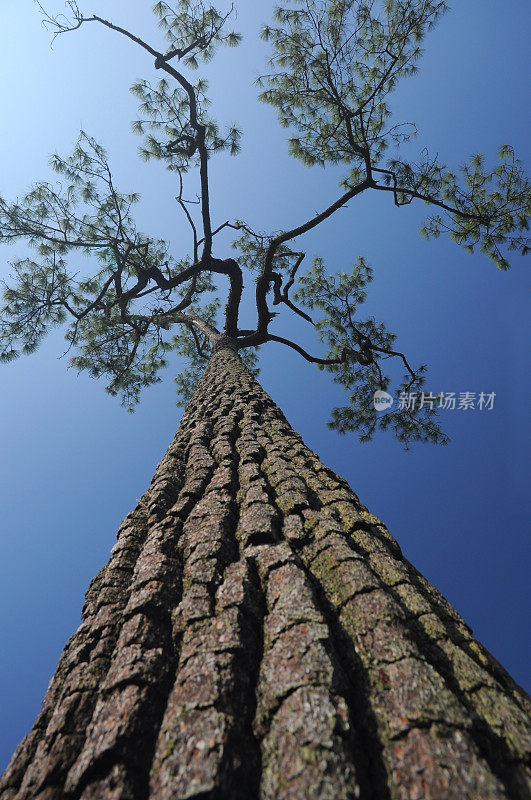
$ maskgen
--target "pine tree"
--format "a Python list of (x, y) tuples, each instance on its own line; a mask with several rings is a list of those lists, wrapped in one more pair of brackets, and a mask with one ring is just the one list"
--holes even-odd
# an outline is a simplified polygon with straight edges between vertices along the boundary
[[(436, 401), (377, 414), (372, 398), (392, 384), (382, 368), (391, 356), (404, 367), (403, 391), (423, 391), (424, 367), (412, 368), (382, 324), (358, 314), (372, 273), (364, 258), (334, 277), (319, 258), (305, 275), (298, 275), (305, 256), (295, 242), (365, 192), (388, 192), (397, 207), (421, 199), (436, 210), (423, 229), (428, 237), (446, 231), (467, 250), (477, 246), (503, 270), (510, 250), (525, 252), (530, 195), (522, 166), (509, 145), (499, 150), (500, 164), (490, 170), (479, 154), (457, 174), (424, 153), (418, 164), (384, 155), (387, 146), (404, 147), (413, 129), (390, 124), (387, 98), (399, 79), (415, 72), (422, 38), (445, 10), (445, 3), (414, 0), (373, 5), (356, 0), (309, 0), (276, 10), (276, 23), (262, 32), (273, 48), (270, 74), (262, 76), (262, 99), (278, 108), (281, 123), (291, 129), (290, 152), (308, 165), (345, 164), (347, 171), (338, 200), (296, 228), (265, 235), (240, 220), (211, 225), (208, 162), (218, 150), (238, 151), (240, 133), (235, 126), (224, 131), (208, 116), (205, 81), (191, 82), (184, 72), (213, 57), (218, 46), (239, 44), (239, 34), (226, 29), (231, 16), (199, 1), (180, 0), (175, 9), (162, 1), (154, 7), (168, 44), (165, 53), (102, 17), (85, 15), (70, 1), (73, 22), (42, 12), (57, 35), (95, 21), (145, 49), (166, 76), (155, 86), (144, 80), (134, 85), (142, 115), (133, 128), (144, 137), (143, 157), (162, 159), (178, 179), (178, 203), (191, 228), (191, 253), (173, 256), (167, 244), (138, 232), (131, 212), (137, 196), (117, 191), (103, 146), (82, 131), (72, 156), (52, 158), (63, 184), (38, 183), (20, 202), (0, 201), (0, 241), (27, 240), (38, 255), (15, 262), (0, 322), (0, 348), (4, 361), (35, 349), (50, 326), (72, 320), (66, 333), (76, 367), (111, 377), (107, 389), (131, 408), (143, 387), (155, 381), (171, 350), (188, 357), (191, 366), (176, 378), (183, 404), (189, 400), (181, 425), (146, 494), (121, 526), (111, 560), (89, 586), (82, 625), (67, 645), (33, 730), (21, 744), (0, 783), (1, 798), (274, 798), (528, 798), (528, 698), (472, 635), (457, 613), (402, 556), (399, 546), (381, 522), (364, 508), (350, 488), (308, 450), (255, 380), (257, 348), (273, 340), (330, 372), (349, 393), (349, 404), (334, 411), (331, 426), (369, 440), (377, 428), (391, 428), (402, 442), (446, 440), (435, 421)], [(319, 357), (272, 331), (271, 297), (317, 330), (328, 351)], [(238, 326), (244, 274), (256, 273), (256, 327), (251, 331)], [(80, 281), (68, 261), (78, 251), (97, 256), (96, 274)], [(236, 229), (237, 259), (214, 255), (218, 234)], [(195, 165), (200, 181), (199, 214), (185, 198), (184, 180)], [(221, 326), (218, 275), (230, 283)]]

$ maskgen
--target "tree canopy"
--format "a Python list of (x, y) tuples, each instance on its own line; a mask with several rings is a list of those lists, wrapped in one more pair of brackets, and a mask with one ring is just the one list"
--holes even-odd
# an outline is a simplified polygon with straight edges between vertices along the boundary
[[(500, 148), (495, 165), (479, 154), (459, 169), (452, 171), (424, 148), (416, 160), (408, 160), (417, 128), (394, 118), (389, 99), (398, 82), (417, 71), (424, 38), (446, 10), (446, 3), (425, 1), (297, 0), (276, 9), (273, 22), (261, 31), (271, 48), (270, 65), (258, 81), (260, 98), (278, 109), (279, 122), (287, 128), (291, 155), (310, 166), (340, 165), (344, 172), (336, 201), (292, 229), (266, 232), (254, 230), (245, 219), (211, 220), (209, 162), (221, 150), (237, 156), (242, 132), (235, 126), (221, 127), (210, 114), (207, 83), (195, 71), (223, 46), (238, 46), (241, 36), (232, 28), (235, 6), (218, 9), (200, 0), (154, 5), (163, 40), (155, 47), (132, 32), (96, 15), (88, 16), (71, 0), (67, 16), (54, 15), (37, 4), (54, 37), (95, 22), (143, 49), (163, 76), (157, 83), (141, 79), (131, 87), (140, 104), (133, 131), (142, 137), (141, 158), (161, 160), (176, 177), (176, 201), (189, 227), (189, 246), (180, 252), (136, 229), (133, 211), (138, 195), (117, 190), (104, 147), (82, 130), (71, 156), (54, 155), (50, 163), (59, 176), (59, 183), (40, 182), (15, 203), (0, 198), (0, 242), (26, 240), (34, 249), (36, 257), (15, 260), (11, 279), (4, 287), (5, 304), (0, 317), (0, 356), (4, 361), (34, 351), (49, 327), (64, 323), (73, 366), (107, 378), (107, 389), (132, 409), (143, 387), (156, 382), (172, 351), (189, 358), (189, 367), (176, 378), (180, 398), (185, 403), (211, 349), (222, 336), (232, 339), (251, 368), (256, 370), (256, 349), (272, 341), (289, 347), (333, 376), (349, 393), (349, 404), (334, 410), (331, 425), (341, 431), (355, 430), (366, 440), (379, 428), (391, 428), (406, 445), (416, 439), (444, 442), (432, 403), (377, 413), (373, 401), (374, 392), (391, 388), (390, 359), (399, 363), (404, 374), (397, 390), (421, 392), (425, 382), (425, 365), (412, 367), (383, 323), (359, 313), (373, 272), (362, 256), (357, 258), (350, 270), (332, 273), (318, 257), (304, 275), (304, 234), (318, 227), (353, 200), (372, 192), (386, 193), (397, 207), (423, 200), (431, 209), (422, 231), (429, 238), (445, 233), (470, 252), (477, 247), (502, 270), (508, 269), (510, 251), (528, 253), (526, 234), (531, 195), (522, 165), (509, 145)], [(308, 353), (298, 342), (275, 334), (275, 317), (284, 305), (317, 331), (325, 349), (319, 354)], [(255, 328), (239, 327), (244, 275), (252, 273), (255, 287)], [(200, 194), (190, 201), (186, 187), (191, 172), (199, 175)], [(233, 253), (228, 257), (216, 236), (233, 230)], [(90, 275), (80, 277), (81, 256), (89, 256), (97, 266)], [(220, 298), (225, 282), (228, 286), (224, 307)]]

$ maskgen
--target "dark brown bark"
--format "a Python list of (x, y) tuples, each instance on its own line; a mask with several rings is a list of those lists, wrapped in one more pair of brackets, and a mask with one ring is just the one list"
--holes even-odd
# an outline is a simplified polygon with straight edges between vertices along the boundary
[(324, 466), (302, 441), (229, 346), (218, 346), (148, 491), (122, 525), (110, 560), (88, 589), (81, 626), (67, 644), (34, 727), (17, 750), (0, 783), (0, 800), (77, 798), (87, 800), (211, 798), (281, 800), (395, 800), (529, 798), (529, 699), (487, 652), (444, 598), (406, 561), (385, 526), (365, 508), (345, 482)]

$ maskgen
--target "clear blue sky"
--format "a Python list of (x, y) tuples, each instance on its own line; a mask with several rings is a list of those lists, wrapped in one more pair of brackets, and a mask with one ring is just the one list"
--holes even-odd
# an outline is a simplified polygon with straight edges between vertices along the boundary
[[(407, 453), (387, 434), (364, 446), (353, 436), (339, 437), (325, 427), (330, 408), (344, 400), (327, 376), (271, 343), (263, 352), (261, 381), (294, 426), (325, 463), (347, 478), (364, 503), (387, 523), (409, 559), (445, 594), (491, 651), (522, 685), (529, 687), (529, 505), (527, 453), (529, 449), (528, 286), (523, 258), (515, 257), (512, 271), (502, 275), (485, 257), (468, 255), (448, 241), (425, 242), (417, 233), (426, 207), (394, 208), (389, 197), (361, 198), (304, 241), (308, 254), (322, 254), (331, 268), (345, 269), (362, 253), (376, 272), (366, 307), (399, 335), (398, 345), (414, 362), (430, 364), (429, 390), (496, 392), (494, 411), (445, 411), (441, 420), (452, 441), (446, 449), (420, 444)], [(65, 343), (57, 330), (34, 355), (0, 368), (1, 503), (3, 522), (0, 571), (0, 768), (33, 722), (64, 643), (78, 625), (83, 596), (91, 578), (107, 560), (120, 521), (146, 487), (180, 420), (171, 379), (180, 366), (172, 362), (161, 384), (145, 392), (137, 412), (130, 416), (95, 381), (66, 369)], [(119, 189), (143, 193), (137, 216), (141, 230), (170, 240), (178, 256), (186, 233), (174, 201), (172, 178), (157, 165), (143, 165), (135, 155), (140, 142), (128, 129), (137, 107), (127, 88), (137, 77), (158, 78), (148, 58), (128, 42), (93, 24), (56, 41), (53, 51), (31, 0), (3, 0), (1, 9), (0, 88), (0, 192), (13, 199), (35, 180), (50, 177), (46, 159), (54, 149), (67, 154), (81, 126), (106, 145)], [(397, 119), (419, 124), (418, 148), (426, 145), (452, 166), (480, 150), (493, 157), (499, 144), (510, 142), (529, 165), (527, 101), (529, 2), (498, 0), (467, 0), (446, 16), (428, 39), (419, 77), (407, 81), (396, 93)], [(271, 2), (237, 2), (245, 44), (222, 54), (210, 71), (215, 116), (239, 123), (245, 132), (241, 157), (211, 162), (214, 221), (238, 217), (263, 230), (295, 226), (336, 199), (338, 174), (306, 169), (286, 157), (285, 133), (277, 126), (274, 110), (257, 103), (252, 83), (263, 67), (264, 47), (254, 36), (259, 23), (270, 19)], [(82, 10), (99, 13), (147, 37), (157, 36), (148, 1), (82, 0)], [(19, 246), (2, 252), (0, 276), (9, 274), (8, 260), (24, 250)], [(287, 319), (277, 330), (294, 332), (300, 323)]]

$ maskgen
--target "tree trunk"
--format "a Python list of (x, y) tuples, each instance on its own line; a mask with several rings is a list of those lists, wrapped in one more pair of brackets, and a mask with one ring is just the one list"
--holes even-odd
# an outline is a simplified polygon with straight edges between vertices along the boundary
[(485, 649), (443, 597), (403, 558), (399, 546), (382, 523), (365, 509), (351, 489), (307, 448), (228, 344), (215, 350), (172, 443), (142, 500), (123, 522), (109, 562), (93, 580), (87, 594), (82, 623), (65, 648), (33, 729), (19, 746), (0, 784), (0, 800), (79, 798), (86, 800), (225, 798), (229, 800), (340, 800), (529, 798), (529, 782), (525, 761), (529, 699)]

